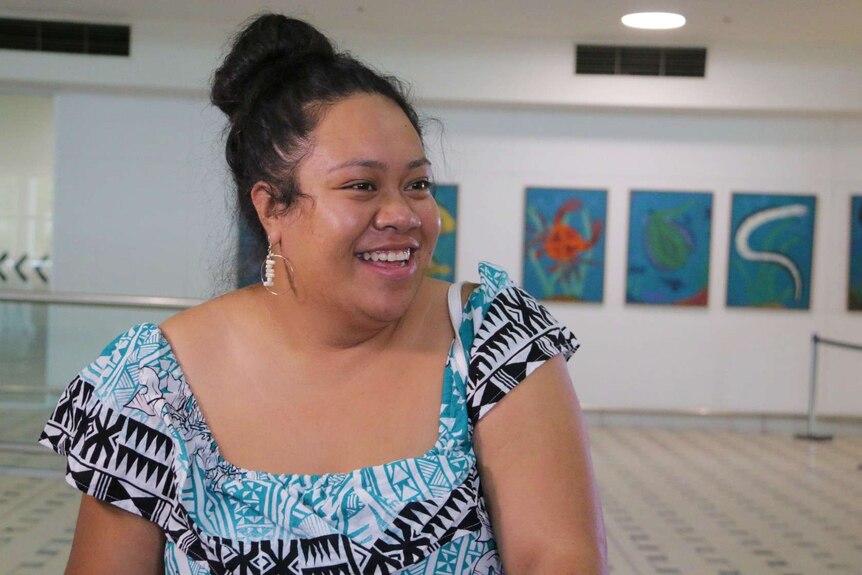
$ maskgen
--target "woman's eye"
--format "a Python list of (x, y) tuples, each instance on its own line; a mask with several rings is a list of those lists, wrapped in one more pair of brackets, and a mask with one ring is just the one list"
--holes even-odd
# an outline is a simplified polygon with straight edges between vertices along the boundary
[(410, 185), (409, 188), (412, 191), (429, 191), (432, 189), (433, 185), (429, 180), (423, 179), (415, 182)]
[(348, 188), (363, 191), (374, 191), (374, 186), (369, 182), (358, 182), (347, 185)]

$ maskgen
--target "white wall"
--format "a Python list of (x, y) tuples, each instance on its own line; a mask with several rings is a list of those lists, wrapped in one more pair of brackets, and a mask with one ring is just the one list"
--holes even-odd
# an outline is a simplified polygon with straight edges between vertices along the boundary
[(226, 218), (225, 167), (219, 138), (223, 115), (199, 98), (70, 93), (59, 93), (56, 98), (56, 237), (55, 290), (139, 295), (154, 294), (179, 297), (205, 297), (212, 294), (211, 273), (218, 273), (226, 247), (225, 231), (231, 224)]
[[(462, 278), (474, 277), (477, 261), (487, 259), (505, 265), (518, 280), (521, 274), (524, 186), (596, 187), (609, 189), (605, 298), (602, 305), (550, 303), (548, 307), (582, 339), (584, 346), (570, 366), (583, 402), (594, 406), (655, 409), (700, 408), (741, 411), (805, 412), (807, 402), (810, 334), (862, 342), (862, 315), (845, 312), (851, 193), (862, 193), (862, 176), (857, 167), (862, 154), (862, 121), (636, 113), (447, 109), (428, 110), (446, 124), (444, 167), (437, 178), (461, 184), (458, 275)], [(729, 242), (730, 196), (733, 191), (814, 193), (818, 198), (811, 311), (776, 311), (724, 308)], [(714, 192), (709, 305), (705, 310), (625, 305), (624, 300), (629, 190), (633, 188)], [(862, 414), (862, 358), (848, 351), (822, 351), (821, 413)]]
[[(232, 224), (227, 207), (226, 174), (220, 138), (222, 115), (200, 98), (97, 94), (62, 92), (55, 98), (56, 142), (55, 254), (52, 287), (57, 291), (208, 298), (224, 290), (221, 277), (233, 275), (230, 251), (233, 247)], [(52, 306), (50, 311), (48, 385), (63, 385), (119, 332), (138, 322), (164, 320), (170, 313), (123, 309)]]
[[(704, 408), (747, 411), (804, 412), (807, 399), (808, 345), (811, 332), (857, 341), (862, 333), (862, 315), (845, 312), (850, 193), (862, 193), (862, 177), (855, 165), (862, 152), (862, 121), (632, 112), (542, 111), (448, 107), (425, 110), (445, 124), (444, 135), (431, 134), (428, 142), (439, 180), (461, 185), (458, 278), (475, 280), (478, 260), (487, 259), (504, 265), (520, 281), (524, 190), (527, 185), (608, 188), (609, 196), (605, 300), (601, 305), (550, 304), (552, 311), (575, 331), (585, 345), (570, 365), (582, 400), (587, 405), (638, 408)], [(71, 93), (57, 97), (56, 289), (205, 297), (218, 290), (212, 273), (232, 244), (225, 207), (229, 188), (221, 162), (220, 117), (199, 99)], [(724, 305), (731, 195), (732, 191), (803, 192), (818, 195), (812, 305), (811, 311), (727, 310)], [(714, 191), (709, 307), (703, 310), (624, 305), (628, 191), (632, 188)], [(822, 413), (862, 414), (858, 356), (829, 349), (822, 358)], [(68, 309), (53, 322), (62, 350), (57, 379), (94, 351), (91, 343), (74, 344), (75, 326), (84, 322), (104, 340), (133, 320)]]

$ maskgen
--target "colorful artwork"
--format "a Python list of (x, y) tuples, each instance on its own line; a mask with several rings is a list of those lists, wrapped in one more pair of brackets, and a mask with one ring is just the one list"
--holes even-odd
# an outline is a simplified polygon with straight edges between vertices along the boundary
[(727, 305), (735, 307), (767, 307), (801, 309), (809, 309), (816, 197), (808, 195), (775, 195), (734, 193), (732, 201), (731, 229), (727, 297)]
[(848, 310), (862, 310), (862, 196), (855, 196), (851, 198), (850, 251), (849, 280), (848, 295)]
[(682, 306), (706, 306), (708, 301), (709, 259), (712, 209), (712, 194), (650, 191), (632, 191), (630, 201), (630, 215), (626, 293), (626, 303), (658, 304)]
[(528, 188), (526, 193), (524, 267), (524, 289), (536, 298), (548, 300), (599, 302), (603, 299), (603, 287), (607, 191), (603, 190), (587, 190)]
[(434, 185), (434, 191), (440, 214), (441, 222), (441, 230), (427, 275), (434, 278), (451, 282), (455, 282), (457, 219), (457, 197), (458, 187), (454, 185)]

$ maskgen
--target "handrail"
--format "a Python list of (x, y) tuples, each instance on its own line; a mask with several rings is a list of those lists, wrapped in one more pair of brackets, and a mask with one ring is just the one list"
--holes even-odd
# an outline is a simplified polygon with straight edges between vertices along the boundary
[(808, 422), (806, 433), (796, 434), (796, 438), (819, 441), (826, 440), (830, 440), (834, 437), (829, 434), (820, 434), (816, 432), (816, 408), (817, 386), (818, 346), (821, 344), (856, 351), (862, 351), (862, 345), (839, 341), (820, 337), (818, 334), (814, 333), (811, 339), (811, 355), (809, 389)]
[(0, 392), (9, 393), (19, 393), (23, 394), (28, 393), (62, 393), (66, 388), (66, 386), (59, 387), (57, 386), (33, 386), (9, 384), (0, 384)]
[(192, 298), (183, 298), (160, 296), (146, 296), (64, 292), (47, 291), (43, 292), (19, 290), (0, 290), (0, 302), (35, 303), (69, 305), (124, 307), (162, 309), (183, 309), (197, 305), (205, 301)]

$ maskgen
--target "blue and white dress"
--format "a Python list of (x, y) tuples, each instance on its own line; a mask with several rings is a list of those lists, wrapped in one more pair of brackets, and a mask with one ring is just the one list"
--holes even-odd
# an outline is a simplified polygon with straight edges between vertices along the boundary
[(68, 458), (66, 481), (83, 492), (156, 523), (166, 534), (165, 562), (167, 574), (450, 574), (496, 575), (503, 572), (481, 490), (472, 440), (473, 427), (498, 401), (542, 363), (561, 353), (568, 359), (578, 347), (575, 337), (530, 296), (513, 285), (505, 272), (485, 262), (479, 266), (481, 282), (462, 310), (457, 286), (450, 291), (450, 314), (458, 331), (445, 368), (438, 441), (425, 455), (343, 473), (312, 475), (276, 474), (239, 468), (223, 458), (167, 340), (155, 324), (139, 324), (117, 338), (69, 384), (44, 429), (39, 442)]

